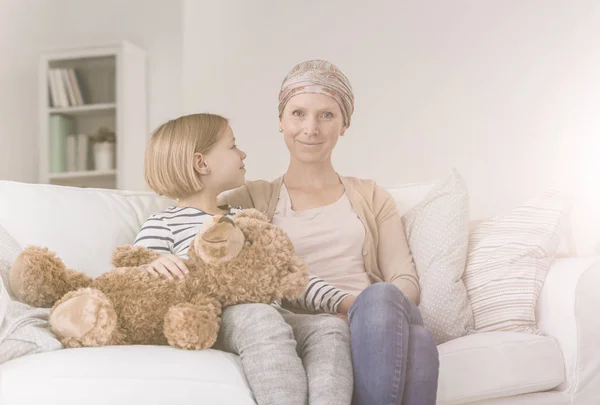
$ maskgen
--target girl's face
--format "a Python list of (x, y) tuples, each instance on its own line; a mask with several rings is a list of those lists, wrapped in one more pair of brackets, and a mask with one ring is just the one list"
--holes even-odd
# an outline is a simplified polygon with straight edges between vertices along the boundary
[(197, 170), (202, 174), (202, 183), (205, 189), (209, 189), (217, 193), (236, 188), (244, 185), (246, 169), (243, 161), (246, 157), (246, 154), (238, 148), (231, 127), (228, 125), (224, 132), (220, 135), (219, 139), (215, 145), (206, 153), (202, 155), (198, 153), (196, 157)]
[(286, 145), (293, 159), (306, 163), (324, 162), (331, 159), (331, 154), (340, 136), (344, 135), (346, 128), (340, 107), (335, 99), (324, 94), (312, 93), (303, 93), (292, 97), (286, 105), (281, 115), (280, 122)]

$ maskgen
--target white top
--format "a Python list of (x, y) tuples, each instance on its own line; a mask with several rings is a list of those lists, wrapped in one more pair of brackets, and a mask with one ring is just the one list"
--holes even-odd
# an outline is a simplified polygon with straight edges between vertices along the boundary
[(294, 211), (291, 206), (291, 201), (287, 188), (283, 184), (272, 222), (275, 225), (281, 227), (288, 235), (294, 246), (298, 257), (305, 261), (310, 273), (351, 294), (357, 295), (372, 283), (365, 269), (364, 258), (362, 253), (365, 236), (365, 229), (345, 193), (340, 199), (330, 205), (302, 211)]

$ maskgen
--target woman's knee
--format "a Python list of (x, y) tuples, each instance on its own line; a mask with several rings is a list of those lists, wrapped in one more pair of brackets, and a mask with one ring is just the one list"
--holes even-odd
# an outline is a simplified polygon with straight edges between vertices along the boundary
[(410, 315), (410, 301), (405, 296), (393, 283), (382, 282), (371, 285), (360, 293), (353, 305), (353, 309), (357, 310), (362, 309), (371, 313), (374, 311), (384, 311), (388, 312), (391, 308), (398, 307), (406, 314)]
[(419, 361), (427, 362), (427, 367), (438, 371), (439, 365), (439, 354), (435, 340), (432, 334), (425, 327), (418, 325), (411, 325), (410, 330), (410, 340), (412, 345), (418, 353)]

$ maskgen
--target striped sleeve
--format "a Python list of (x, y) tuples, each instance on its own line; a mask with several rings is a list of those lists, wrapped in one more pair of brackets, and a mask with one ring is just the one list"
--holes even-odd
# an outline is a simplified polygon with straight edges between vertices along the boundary
[(174, 236), (171, 230), (160, 216), (155, 214), (149, 217), (143, 225), (135, 239), (134, 244), (136, 246), (140, 246), (145, 247), (151, 250), (155, 250), (159, 253), (172, 253), (174, 244)]
[(307, 288), (305, 292), (297, 298), (292, 300), (288, 301), (291, 306), (312, 312), (323, 312), (333, 314), (337, 314), (337, 309), (340, 302), (349, 294), (329, 284), (325, 281), (315, 276), (310, 276), (309, 279)]

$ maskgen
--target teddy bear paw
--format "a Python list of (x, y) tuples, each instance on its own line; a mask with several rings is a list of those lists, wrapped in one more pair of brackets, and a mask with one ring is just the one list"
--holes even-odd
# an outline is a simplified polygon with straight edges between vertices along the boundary
[(207, 349), (213, 346), (216, 341), (220, 324), (220, 318), (214, 312), (200, 306), (184, 303), (172, 307), (165, 316), (164, 327), (164, 333), (170, 345), (174, 347), (182, 349), (195, 350)]
[(109, 298), (97, 289), (85, 288), (67, 294), (53, 306), (49, 321), (52, 332), (58, 337), (65, 347), (86, 347), (101, 346), (109, 344), (117, 323), (117, 315)]

